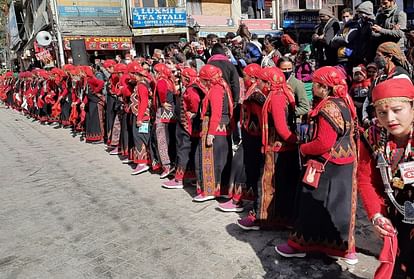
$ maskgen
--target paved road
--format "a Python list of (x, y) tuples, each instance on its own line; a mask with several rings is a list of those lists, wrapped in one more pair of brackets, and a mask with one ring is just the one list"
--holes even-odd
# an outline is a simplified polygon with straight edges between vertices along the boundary
[(354, 267), (322, 257), (288, 260), (280, 258), (274, 251), (274, 245), (286, 240), (287, 232), (260, 231), (256, 232), (243, 232), (234, 223), (238, 216), (234, 213), (224, 214), (216, 210), (216, 200), (198, 205), (190, 201), (195, 189), (179, 190), (165, 190), (160, 187), (160, 180), (156, 175), (144, 174), (138, 177), (131, 176), (129, 167), (120, 163), (119, 159), (104, 152), (102, 145), (91, 145), (81, 142), (79, 137), (72, 137), (69, 131), (39, 124), (16, 112), (0, 107), (0, 278), (212, 278), (371, 278), (378, 263), (374, 257), (379, 249), (378, 243), (370, 237), (369, 224), (361, 216), (357, 232), (358, 245), (363, 253), (359, 253), (360, 263)]

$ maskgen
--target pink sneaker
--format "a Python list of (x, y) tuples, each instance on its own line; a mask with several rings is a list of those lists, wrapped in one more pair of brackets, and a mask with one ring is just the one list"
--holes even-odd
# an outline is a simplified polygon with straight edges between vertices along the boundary
[(306, 256), (306, 253), (299, 251), (285, 243), (286, 244), (277, 245), (275, 248), (276, 252), (282, 256), (285, 257), (289, 258), (293, 257), (302, 258)]
[(108, 153), (110, 154), (108, 155), (117, 155), (121, 154), (121, 153), (118, 148), (116, 148)]
[(132, 175), (136, 175), (140, 174), (149, 170), (149, 166), (147, 165), (142, 164), (138, 164), (131, 174)]
[(165, 166), (164, 168), (163, 166), (163, 171), (160, 176), (160, 179), (163, 179), (167, 177), (174, 172), (175, 168), (170, 166)]
[(162, 186), (163, 188), (170, 189), (183, 189), (184, 187), (183, 183), (182, 181), (178, 181), (174, 179), (172, 179), (168, 181), (163, 183)]
[(247, 215), (249, 216), (237, 220), (237, 225), (244, 230), (260, 230), (260, 227), (255, 216), (252, 214)]
[(359, 261), (356, 253), (354, 251), (353, 253), (349, 253), (345, 255), (345, 257), (334, 256), (332, 255), (326, 255), (329, 257), (336, 260), (340, 259), (346, 263), (350, 265), (356, 265)]
[(204, 194), (201, 194), (197, 195), (197, 196), (193, 198), (193, 202), (202, 202), (216, 199), (216, 197), (214, 196), (205, 196)]
[(240, 202), (237, 204), (234, 203), (233, 200), (229, 200), (229, 201), (222, 203), (221, 202), (218, 206), (218, 209), (224, 212), (243, 212), (244, 208), (242, 205), (242, 203)]

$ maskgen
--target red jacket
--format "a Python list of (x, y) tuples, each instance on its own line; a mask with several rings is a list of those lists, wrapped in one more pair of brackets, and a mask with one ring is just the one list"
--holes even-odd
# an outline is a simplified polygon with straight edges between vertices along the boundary
[(231, 129), (229, 128), (230, 120), (232, 112), (231, 99), (230, 92), (225, 92), (225, 89), (220, 85), (216, 84), (211, 87), (203, 101), (202, 108), (202, 112), (201, 117), (210, 116), (208, 134), (213, 135), (231, 135)]

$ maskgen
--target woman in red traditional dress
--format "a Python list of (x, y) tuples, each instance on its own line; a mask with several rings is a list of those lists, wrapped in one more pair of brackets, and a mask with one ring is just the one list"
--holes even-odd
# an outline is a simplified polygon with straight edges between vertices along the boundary
[(149, 81), (146, 77), (149, 73), (137, 62), (135, 61), (128, 64), (128, 70), (131, 78), (135, 80), (136, 84), (130, 99), (131, 99), (131, 109), (132, 117), (131, 121), (134, 146), (132, 150), (132, 157), (136, 166), (131, 174), (136, 175), (145, 172), (150, 169), (151, 164), (150, 151), (150, 134), (152, 127), (151, 123), (152, 109), (152, 93)]
[(169, 189), (179, 189), (184, 187), (184, 179), (195, 179), (195, 164), (194, 160), (196, 147), (197, 147), (199, 140), (201, 124), (201, 106), (204, 94), (199, 85), (198, 76), (196, 70), (192, 68), (184, 68), (181, 72), (181, 76), (182, 84), (185, 89), (183, 93), (178, 99), (176, 110), (178, 118), (178, 122), (176, 126), (177, 155), (176, 164), (176, 172), (174, 178), (162, 184), (162, 187)]
[(83, 69), (86, 75), (87, 83), (86, 96), (87, 98), (85, 102), (87, 106), (85, 122), (85, 132), (86, 142), (91, 143), (103, 143), (105, 129), (104, 128), (104, 113), (105, 97), (102, 92), (104, 86), (104, 82), (96, 77), (92, 69), (88, 66), (84, 66)]
[(171, 158), (170, 133), (175, 125), (176, 119), (174, 115), (174, 96), (176, 91), (175, 86), (175, 77), (173, 76), (171, 71), (166, 64), (158, 63), (154, 67), (156, 83), (155, 81), (154, 104), (156, 114), (155, 127), (156, 131), (157, 147), (158, 153), (163, 169), (160, 178), (167, 178), (174, 170), (173, 163)]
[(200, 81), (206, 93), (202, 103), (202, 110), (201, 114), (202, 124), (201, 138), (196, 151), (196, 172), (198, 177), (197, 188), (197, 196), (192, 199), (196, 202), (202, 202), (215, 199), (214, 198), (228, 194), (228, 185), (222, 185), (222, 176), (226, 165), (231, 159), (231, 125), (230, 121), (233, 111), (233, 105), (230, 88), (222, 77), (222, 72), (218, 67), (211, 65), (205, 65), (200, 69), (199, 76)]
[(243, 94), (242, 103), (240, 113), (240, 123), (242, 140), (234, 154), (231, 167), (230, 180), (230, 188), (229, 193), (232, 199), (224, 203), (219, 204), (218, 208), (222, 211), (227, 212), (241, 212), (244, 210), (243, 203), (243, 199), (253, 199), (257, 194), (257, 187), (260, 177), (260, 170), (263, 164), (263, 155), (261, 151), (261, 136), (262, 108), (267, 96), (259, 88), (258, 79), (261, 69), (260, 65), (253, 63), (248, 65), (244, 69), (244, 85), (247, 90)]
[(414, 154), (412, 145), (414, 144), (413, 133), (414, 112), (413, 108), (414, 94), (414, 87), (408, 79), (389, 79), (377, 85), (373, 90), (372, 99), (379, 125), (370, 127), (365, 133), (360, 148), (360, 157), (358, 169), (358, 188), (369, 219), (372, 221), (375, 233), (385, 242), (380, 257), (381, 264), (375, 275), (375, 278), (414, 278), (414, 190), (413, 186)]
[(287, 243), (276, 246), (276, 252), (285, 257), (305, 257), (307, 252), (322, 252), (334, 258), (342, 258), (349, 264), (354, 264), (358, 262), (355, 251), (355, 242), (354, 233), (357, 198), (356, 177), (356, 143), (354, 137), (355, 131), (356, 111), (351, 99), (347, 94), (348, 90), (343, 74), (333, 67), (327, 66), (315, 71), (313, 77), (313, 90), (315, 106), (309, 116), (313, 127), (311, 141), (300, 146), (300, 152), (304, 157), (305, 169), (301, 185), (302, 190), (298, 198), (296, 221)]
[(111, 75), (110, 82), (109, 94), (111, 95), (111, 104), (113, 100), (113, 107), (112, 107), (114, 115), (110, 115), (114, 118), (113, 119), (112, 125), (109, 127), (107, 143), (109, 148), (109, 155), (121, 155), (121, 150), (119, 146), (120, 142), (121, 128), (121, 121), (123, 113), (123, 102), (120, 79), (127, 71), (127, 65), (120, 63), (113, 66), (113, 74)]
[(279, 68), (265, 68), (261, 70), (259, 75), (260, 81), (259, 89), (263, 92), (269, 92), (266, 101), (263, 106), (261, 122), (262, 132), (261, 145), (264, 156), (263, 163), (261, 167), (261, 179), (258, 184), (258, 192), (254, 210), (245, 218), (238, 220), (238, 225), (245, 230), (256, 230), (262, 228), (285, 228), (292, 225), (293, 219), (295, 200), (298, 192), (299, 160), (296, 131), (295, 114), (295, 98), (293, 92), (288, 88), (284, 74)]

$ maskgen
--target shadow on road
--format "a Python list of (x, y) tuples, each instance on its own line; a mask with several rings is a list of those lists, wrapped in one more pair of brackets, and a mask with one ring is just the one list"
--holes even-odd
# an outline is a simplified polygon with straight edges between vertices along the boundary
[[(334, 260), (322, 255), (317, 254), (313, 255), (309, 255), (305, 258), (301, 259), (297, 259), (293, 258), (289, 259), (284, 258), (278, 255), (274, 249), (275, 245), (282, 243), (288, 238), (289, 231), (267, 231), (263, 230), (257, 231), (244, 231), (235, 224), (230, 224), (226, 226), (227, 232), (233, 237), (242, 242), (248, 243), (255, 252), (265, 272), (261, 277), (266, 279), (287, 278), (321, 278), (326, 279), (341, 278), (354, 279), (363, 278), (351, 273), (353, 266), (346, 270)], [(242, 270), (235, 278), (255, 278), (259, 275), (258, 271), (246, 270)]]

